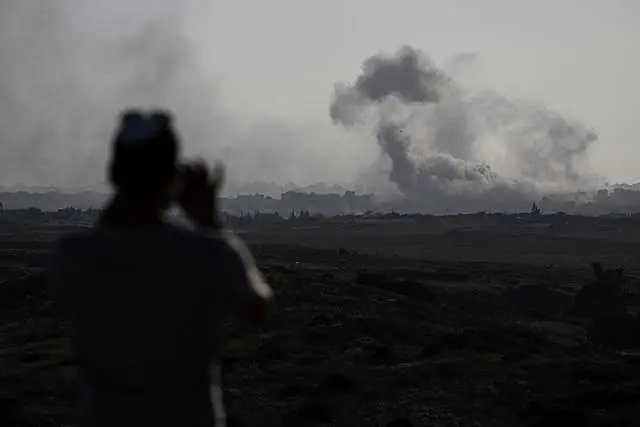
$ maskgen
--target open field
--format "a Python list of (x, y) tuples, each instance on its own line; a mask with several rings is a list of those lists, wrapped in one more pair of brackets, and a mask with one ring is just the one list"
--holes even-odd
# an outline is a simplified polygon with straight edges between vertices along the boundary
[[(498, 221), (470, 217), (355, 221), (335, 220), (239, 226), (237, 231), (247, 240), (277, 292), (277, 306), (266, 324), (257, 331), (229, 327), (224, 364), (224, 384), (231, 425), (294, 426), (549, 426), (553, 425), (640, 426), (640, 356), (632, 351), (615, 353), (597, 349), (586, 337), (587, 321), (568, 317), (575, 292), (594, 278), (589, 263), (599, 261), (606, 267), (625, 267), (631, 292), (640, 294), (640, 229), (606, 221), (598, 226), (549, 226), (540, 222), (506, 226)], [(49, 244), (59, 235), (74, 227), (0, 225), (0, 426), (35, 426), (71, 425), (77, 373), (67, 351), (68, 324), (52, 300), (44, 277), (39, 273), (46, 263)], [(525, 285), (552, 290), (552, 299), (513, 291)]]

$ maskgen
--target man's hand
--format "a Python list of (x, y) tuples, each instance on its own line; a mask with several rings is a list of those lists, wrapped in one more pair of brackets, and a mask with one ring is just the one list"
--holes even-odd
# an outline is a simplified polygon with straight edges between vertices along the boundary
[(179, 202), (186, 215), (199, 226), (217, 230), (222, 228), (221, 213), (219, 212), (218, 197), (220, 191), (224, 180), (224, 167), (218, 163), (211, 174), (204, 162), (197, 162), (195, 163), (187, 164), (183, 166), (183, 189), (180, 197)]

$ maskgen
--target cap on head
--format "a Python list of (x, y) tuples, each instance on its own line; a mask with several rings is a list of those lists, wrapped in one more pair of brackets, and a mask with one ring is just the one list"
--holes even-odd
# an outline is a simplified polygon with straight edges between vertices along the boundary
[(148, 143), (154, 138), (166, 129), (171, 127), (171, 118), (168, 112), (160, 111), (153, 111), (147, 114), (136, 110), (127, 110), (122, 114), (119, 131), (117, 139), (118, 143), (123, 146), (133, 146)]
[(179, 148), (179, 141), (172, 124), (172, 117), (170, 113), (162, 110), (152, 110), (148, 112), (134, 109), (127, 109), (121, 115), (119, 123), (113, 139), (112, 154), (110, 169), (110, 178), (112, 182), (119, 190), (142, 194), (155, 192), (167, 186), (172, 178), (175, 171)]

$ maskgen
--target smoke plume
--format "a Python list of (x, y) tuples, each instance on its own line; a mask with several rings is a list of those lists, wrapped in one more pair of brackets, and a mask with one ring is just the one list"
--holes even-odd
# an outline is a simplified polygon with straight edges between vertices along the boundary
[[(392, 162), (388, 177), (407, 199), (432, 205), (439, 203), (455, 208), (468, 202), (469, 208), (478, 204), (496, 203), (517, 209), (546, 191), (574, 190), (587, 184), (590, 177), (581, 170), (581, 161), (596, 137), (589, 129), (541, 106), (509, 98), (492, 91), (466, 89), (432, 63), (426, 55), (406, 45), (393, 55), (376, 55), (364, 61), (362, 72), (352, 85), (337, 84), (330, 112), (332, 120), (347, 127), (372, 126), (381, 153)], [(499, 170), (493, 171), (484, 159), (488, 151), (502, 151), (503, 157)], [(474, 59), (466, 54), (463, 61), (456, 61), (453, 65), (459, 68)]]

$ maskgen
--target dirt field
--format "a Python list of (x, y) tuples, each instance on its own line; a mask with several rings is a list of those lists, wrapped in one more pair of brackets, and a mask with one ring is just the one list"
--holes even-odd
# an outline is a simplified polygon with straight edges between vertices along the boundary
[[(567, 316), (575, 292), (594, 277), (589, 264), (596, 260), (608, 267), (623, 267), (628, 271), (630, 289), (637, 293), (640, 282), (640, 243), (636, 229), (604, 224), (600, 229), (573, 227), (559, 229), (537, 224), (505, 227), (488, 220), (435, 218), (428, 221), (326, 221), (239, 227), (238, 232), (249, 242), (277, 293), (277, 306), (261, 330), (229, 329), (224, 361), (224, 382), (230, 425), (293, 426), (552, 426), (557, 425), (640, 426), (640, 357), (633, 352), (614, 353), (597, 349), (585, 336), (587, 323)], [(37, 274), (44, 266), (50, 242), (67, 228), (9, 226), (0, 227), (0, 426), (67, 426), (72, 422), (76, 380), (75, 368), (67, 350), (68, 325), (50, 297), (45, 279)], [(551, 297), (529, 296), (513, 291), (524, 284), (551, 290)]]

